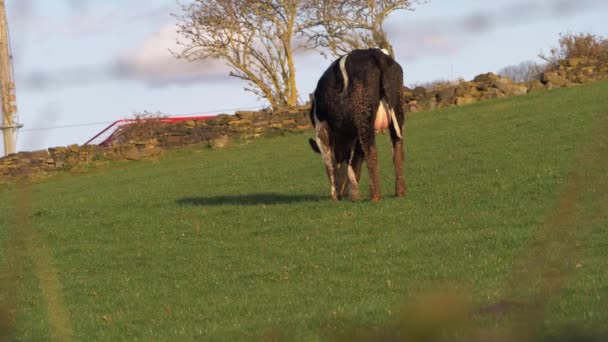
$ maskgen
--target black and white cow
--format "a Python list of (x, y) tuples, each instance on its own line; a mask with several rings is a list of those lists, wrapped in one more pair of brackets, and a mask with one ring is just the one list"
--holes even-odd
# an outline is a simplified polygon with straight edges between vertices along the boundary
[(404, 113), (402, 103), (403, 73), (401, 66), (382, 49), (355, 50), (333, 62), (320, 78), (316, 90), (311, 96), (310, 118), (316, 133), (316, 140), (310, 139), (311, 148), (322, 155), (330, 183), (331, 198), (335, 200), (340, 199), (348, 192), (352, 201), (360, 198), (358, 183), (360, 179), (362, 162), (366, 161), (369, 175), (371, 200), (376, 201), (380, 199), (378, 163), (378, 155), (375, 143), (375, 134), (386, 129), (390, 132), (393, 150), (392, 155), (395, 172), (395, 194), (399, 197), (405, 196), (407, 190), (403, 170), (403, 133)]

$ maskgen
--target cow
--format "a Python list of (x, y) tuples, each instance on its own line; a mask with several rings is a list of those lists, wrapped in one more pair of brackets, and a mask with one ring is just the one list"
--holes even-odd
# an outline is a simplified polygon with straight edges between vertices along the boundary
[(370, 179), (370, 201), (375, 202), (380, 199), (378, 156), (375, 141), (376, 134), (388, 130), (392, 141), (392, 156), (395, 174), (395, 195), (400, 198), (406, 195), (407, 189), (403, 169), (403, 134), (404, 114), (402, 101), (403, 73), (401, 66), (384, 50), (371, 48), (355, 50), (339, 58), (331, 64), (321, 77), (314, 92), (311, 96), (310, 120), (314, 128), (316, 137), (308, 141), (314, 151), (321, 154), (330, 184), (330, 195), (333, 200), (340, 200), (348, 192), (351, 200), (355, 201), (361, 198), (358, 185), (360, 180), (362, 163), (366, 162)]

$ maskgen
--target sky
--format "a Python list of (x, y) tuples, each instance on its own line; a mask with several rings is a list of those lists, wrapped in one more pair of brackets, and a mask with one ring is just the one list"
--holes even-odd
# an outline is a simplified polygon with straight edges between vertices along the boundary
[[(179, 14), (180, 8), (174, 0), (6, 0), (10, 33), (19, 122), (24, 125), (17, 135), (17, 151), (30, 151), (72, 144), (83, 144), (113, 122), (146, 111), (179, 116), (231, 113), (239, 109), (256, 109), (266, 107), (266, 102), (243, 90), (244, 82), (228, 76), (228, 69), (221, 61), (211, 60), (193, 63), (175, 59), (169, 51), (177, 49), (174, 14)], [(386, 28), (398, 61), (404, 69), (405, 83), (410, 87), (438, 80), (471, 79), (478, 74), (498, 71), (504, 67), (526, 61), (542, 62), (537, 56), (557, 45), (560, 33), (591, 33), (608, 38), (608, 0), (602, 0), (493, 0), (429, 0), (410, 11), (394, 13), (388, 20)], [(296, 59), (297, 81), (300, 100), (304, 102), (331, 61), (312, 53), (298, 54)]]

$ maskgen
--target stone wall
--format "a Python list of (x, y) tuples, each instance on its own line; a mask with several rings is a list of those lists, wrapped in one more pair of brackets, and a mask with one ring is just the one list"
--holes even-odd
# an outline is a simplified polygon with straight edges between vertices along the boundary
[[(189, 146), (207, 146), (219, 149), (234, 140), (245, 140), (288, 133), (308, 132), (312, 130), (308, 115), (308, 106), (301, 106), (291, 109), (271, 111), (267, 110), (253, 112), (249, 111), (238, 112), (233, 115), (221, 114), (210, 119), (184, 121), (174, 124), (163, 124), (155, 127), (152, 134), (144, 136), (137, 134), (119, 134), (119, 139), (109, 147), (101, 147), (96, 145), (57, 147), (39, 151), (18, 153), (0, 158), (0, 180), (24, 175), (43, 174), (72, 169), (77, 166), (107, 160), (138, 160), (157, 155), (164, 150)], [(418, 87), (414, 89), (404, 89), (404, 99), (406, 111), (415, 112), (468, 104), (490, 99), (508, 97), (601, 80), (608, 80), (608, 60), (573, 58), (561, 61), (559, 65), (541, 75), (539, 80), (525, 83), (514, 83), (509, 79), (490, 73), (479, 75), (470, 81), (453, 84), (448, 83), (429, 89)]]
[(246, 111), (238, 112), (233, 115), (221, 114), (205, 120), (188, 120), (173, 124), (160, 124), (155, 127), (152, 136), (141, 137), (136, 134), (118, 134), (119, 140), (107, 147), (103, 147), (95, 145), (72, 145), (65, 147), (56, 147), (38, 151), (28, 152), (21, 152), (0, 158), (0, 179), (35, 174), (48, 174), (58, 171), (69, 170), (75, 167), (96, 162), (115, 160), (137, 160), (149, 158), (160, 154), (163, 150), (191, 146), (208, 146), (214, 148), (222, 148), (231, 141), (240, 140), (246, 140), (261, 137), (308, 131), (312, 129), (308, 115), (308, 106), (301, 106), (289, 109), (272, 111)]
[(430, 88), (417, 87), (413, 89), (406, 88), (404, 92), (407, 111), (411, 112), (424, 111), (453, 106), (464, 105), (490, 99), (501, 98), (548, 90), (550, 89), (603, 80), (608, 80), (608, 59), (600, 59), (572, 58), (560, 61), (559, 65), (541, 74), (538, 80), (522, 83), (515, 83), (510, 79), (490, 73), (479, 75), (471, 81), (464, 81), (454, 84), (446, 83)]
[[(158, 145), (167, 148), (174, 148), (183, 146), (202, 145), (213, 147), (221, 147), (231, 140), (247, 140), (262, 137), (307, 131), (312, 129), (308, 114), (308, 106), (300, 106), (290, 109), (271, 111), (239, 111), (233, 115), (221, 114), (213, 118), (204, 120), (190, 120), (171, 125), (164, 125), (157, 133), (155, 139)], [(127, 138), (130, 142), (134, 138)]]

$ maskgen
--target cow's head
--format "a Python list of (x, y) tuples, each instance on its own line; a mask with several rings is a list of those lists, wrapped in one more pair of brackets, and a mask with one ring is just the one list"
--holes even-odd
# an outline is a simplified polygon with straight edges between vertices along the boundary
[(348, 167), (347, 163), (336, 163), (336, 161), (332, 144), (329, 124), (325, 121), (320, 121), (317, 116), (315, 102), (313, 94), (311, 94), (311, 101), (310, 116), (312, 125), (315, 130), (315, 139), (309, 139), (309, 144), (314, 152), (321, 154), (323, 162), (325, 166), (329, 180), (332, 185), (331, 196), (334, 199), (340, 199), (348, 193), (349, 189)]

